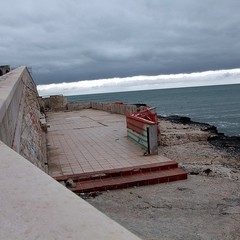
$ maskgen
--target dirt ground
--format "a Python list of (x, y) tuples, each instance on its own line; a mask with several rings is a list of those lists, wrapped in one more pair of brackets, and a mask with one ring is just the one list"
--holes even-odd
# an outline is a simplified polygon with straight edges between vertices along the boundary
[(190, 175), (188, 180), (162, 184), (112, 191), (105, 192), (95, 198), (86, 199), (88, 202), (107, 215), (143, 239), (154, 240), (174, 240), (185, 239), (193, 240), (222, 239), (235, 240), (240, 239), (240, 186), (239, 182), (225, 178)]
[(216, 139), (217, 133), (212, 130), (208, 131), (209, 126), (203, 125), (185, 124), (162, 120), (161, 123), (161, 145), (158, 153), (178, 162), (180, 166), (186, 169), (189, 173), (188, 180), (148, 186), (105, 192), (95, 198), (85, 199), (91, 204), (104, 213), (143, 239), (150, 240), (180, 240), (178, 239), (191, 240), (236, 240), (240, 239), (240, 156), (238, 143), (234, 140), (236, 147), (228, 146), (228, 141), (225, 148), (218, 147), (219, 140), (213, 144), (209, 139)]

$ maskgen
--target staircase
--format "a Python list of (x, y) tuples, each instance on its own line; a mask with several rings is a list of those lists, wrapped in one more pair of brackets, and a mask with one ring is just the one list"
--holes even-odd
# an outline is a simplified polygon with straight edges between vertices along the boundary
[(175, 181), (187, 179), (187, 172), (179, 168), (178, 167), (178, 163), (174, 161), (168, 161), (168, 162), (140, 165), (136, 167), (129, 167), (103, 171), (78, 174), (70, 175), (55, 177), (56, 181), (63, 181), (65, 182), (71, 179), (73, 183), (70, 188), (73, 192), (80, 193), (88, 193), (93, 192), (110, 190), (119, 189), (137, 186), (150, 185), (155, 184)]

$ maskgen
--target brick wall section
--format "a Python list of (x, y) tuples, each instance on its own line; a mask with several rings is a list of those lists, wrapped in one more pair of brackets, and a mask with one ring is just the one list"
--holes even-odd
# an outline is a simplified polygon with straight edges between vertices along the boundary
[(44, 150), (45, 148), (45, 133), (42, 131), (39, 119), (40, 119), (40, 106), (38, 102), (38, 95), (35, 84), (30, 75), (26, 67), (21, 67), (16, 69), (0, 78), (0, 86), (1, 91), (4, 91), (4, 96), (0, 100), (0, 140), (24, 157), (37, 166), (46, 171), (46, 155)]

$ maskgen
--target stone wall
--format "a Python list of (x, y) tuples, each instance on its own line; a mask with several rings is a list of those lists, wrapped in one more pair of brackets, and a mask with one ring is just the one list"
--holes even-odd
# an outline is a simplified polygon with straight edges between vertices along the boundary
[(45, 132), (42, 131), (40, 121), (41, 114), (40, 111), (40, 106), (38, 100), (38, 95), (35, 84), (30, 75), (26, 67), (20, 67), (1, 77), (0, 78), (0, 140), (34, 164), (46, 171), (46, 155), (45, 150), (46, 146), (45, 137)]
[(71, 111), (75, 111), (83, 109), (87, 109), (92, 108), (91, 103), (89, 102), (82, 102), (84, 103), (78, 102), (73, 102), (71, 103), (67, 103), (67, 110)]
[(145, 108), (145, 106), (141, 106), (125, 104), (121, 103), (91, 103), (92, 110), (93, 109), (100, 110), (109, 112), (119, 114), (126, 115), (132, 113), (132, 112), (136, 112), (140, 110), (144, 110)]
[(62, 111), (66, 110), (67, 101), (66, 97), (65, 97), (62, 95), (52, 95), (54, 96), (50, 96), (49, 101), (49, 108), (54, 111)]
[(67, 104), (67, 108), (69, 111), (85, 109), (91, 108), (97, 110), (105, 111), (107, 112), (125, 115), (129, 114), (133, 112), (137, 112), (138, 110), (142, 110), (146, 107), (142, 106), (139, 106), (126, 104), (120, 103), (107, 103), (89, 102), (86, 103), (82, 102), (72, 102)]

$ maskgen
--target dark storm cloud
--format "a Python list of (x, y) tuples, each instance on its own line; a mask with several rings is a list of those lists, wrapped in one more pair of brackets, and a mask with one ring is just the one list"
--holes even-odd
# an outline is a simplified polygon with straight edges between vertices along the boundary
[(45, 84), (53, 82), (67, 82), (80, 80), (130, 76), (137, 75), (155, 75), (172, 73), (202, 71), (209, 70), (235, 68), (239, 67), (240, 57), (239, 51), (240, 47), (240, 17), (239, 13), (240, 5), (239, 0), (207, 0), (203, 1), (181, 0), (104, 0), (100, 1), (96, 0), (82, 1), (66, 0), (19, 1), (9, 0), (1, 3), (0, 26), (1, 35), (0, 40), (0, 64), (10, 64), (14, 66), (25, 64), (33, 68), (33, 75), (38, 84)]

